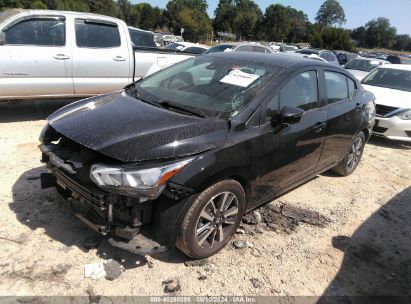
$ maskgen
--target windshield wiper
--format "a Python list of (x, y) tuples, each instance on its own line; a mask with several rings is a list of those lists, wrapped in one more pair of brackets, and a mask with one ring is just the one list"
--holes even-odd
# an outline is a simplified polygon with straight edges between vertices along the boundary
[(201, 114), (185, 108), (175, 104), (172, 104), (166, 101), (162, 101), (164, 102), (159, 102), (158, 104), (167, 109), (173, 109), (190, 114), (191, 115), (204, 118), (205, 116)]

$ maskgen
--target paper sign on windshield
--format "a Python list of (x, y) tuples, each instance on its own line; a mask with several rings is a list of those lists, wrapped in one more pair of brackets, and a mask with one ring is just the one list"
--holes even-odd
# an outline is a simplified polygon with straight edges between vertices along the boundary
[(238, 69), (236, 69), (232, 71), (227, 75), (220, 80), (220, 82), (221, 82), (234, 85), (243, 87), (247, 87), (252, 83), (260, 77), (257, 75), (246, 73)]

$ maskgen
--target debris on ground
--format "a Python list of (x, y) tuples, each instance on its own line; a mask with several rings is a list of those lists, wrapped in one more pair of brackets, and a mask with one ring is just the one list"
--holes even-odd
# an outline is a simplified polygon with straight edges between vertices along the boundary
[(250, 248), (254, 248), (255, 246), (253, 243), (247, 240), (246, 239), (245, 244), (246, 246)]
[(110, 259), (111, 260), (100, 262), (92, 263), (84, 265), (84, 274), (85, 278), (89, 278), (96, 279), (105, 278), (110, 281), (114, 280), (119, 277), (124, 270), (124, 267), (118, 262), (114, 260)]
[(98, 262), (94, 263), (84, 264), (84, 277), (87, 278), (98, 279), (103, 278), (107, 275), (106, 274), (104, 267), (104, 263), (102, 262)]
[(262, 286), (262, 284), (260, 280), (256, 278), (251, 278), (250, 281), (252, 284), (254, 288), (261, 288)]
[(241, 240), (236, 240), (233, 242), (233, 246), (237, 249), (242, 249), (246, 247), (247, 247), (246, 242)]
[(251, 255), (255, 256), (256, 257), (260, 257), (262, 254), (261, 250), (257, 248), (253, 248), (251, 251)]
[(172, 293), (176, 292), (181, 291), (181, 288), (180, 283), (178, 279), (170, 279), (163, 281), (162, 284), (164, 287), (164, 292), (167, 293)]
[(104, 269), (106, 273), (105, 278), (108, 280), (112, 281), (118, 278), (124, 270), (124, 267), (118, 262), (114, 260), (109, 260), (104, 262)]
[(101, 296), (97, 295), (94, 290), (92, 286), (89, 286), (86, 291), (89, 297), (90, 304), (91, 303), (99, 303), (101, 298)]
[(198, 279), (199, 280), (206, 280), (207, 279), (207, 275), (203, 274), (199, 276)]
[(184, 262), (184, 265), (187, 266), (204, 266), (209, 264), (209, 260), (207, 259), (201, 259), (199, 260), (192, 260)]
[(287, 234), (291, 234), (301, 222), (307, 223), (313, 225), (323, 227), (331, 221), (328, 218), (322, 215), (318, 212), (294, 206), (289, 203), (284, 203), (280, 202), (280, 204), (274, 205), (266, 205), (251, 213), (246, 214), (243, 218), (243, 223), (247, 225), (243, 226), (245, 234), (252, 235), (264, 233), (263, 232), (260, 227), (265, 227), (276, 232), (282, 232)]
[(241, 228), (240, 228), (238, 229), (237, 229), (236, 233), (239, 234), (245, 234), (245, 230)]
[(51, 272), (55, 275), (62, 275), (66, 274), (71, 267), (69, 264), (59, 264), (51, 267)]

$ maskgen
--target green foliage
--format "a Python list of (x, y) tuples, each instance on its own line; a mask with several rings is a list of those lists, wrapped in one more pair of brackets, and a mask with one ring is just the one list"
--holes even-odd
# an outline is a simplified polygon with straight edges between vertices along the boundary
[(213, 26), (216, 31), (220, 31), (233, 33), (244, 39), (252, 39), (256, 37), (262, 18), (262, 12), (256, 3), (251, 0), (220, 0), (215, 12), (215, 16)]
[(365, 36), (365, 41), (367, 45), (371, 48), (391, 48), (395, 42), (396, 34), (396, 28), (390, 26), (390, 22), (387, 18), (379, 17), (368, 22), (365, 26), (366, 35)]
[(319, 10), (315, 19), (318, 23), (320, 25), (323, 27), (332, 26), (336, 24), (340, 26), (346, 22), (344, 9), (341, 7), (340, 3), (336, 0), (326, 0), (321, 6)]
[(338, 50), (353, 51), (353, 44), (351, 40), (349, 31), (344, 29), (329, 27), (321, 31), (317, 31), (313, 33), (311, 38), (310, 43), (312, 47), (333, 50)]
[(171, 0), (167, 3), (166, 12), (166, 18), (168, 18), (170, 27), (176, 34), (180, 34), (180, 29), (184, 27), (184, 37), (188, 38), (191, 40), (198, 40), (201, 36), (211, 32), (211, 22), (206, 11), (208, 6), (206, 0)]

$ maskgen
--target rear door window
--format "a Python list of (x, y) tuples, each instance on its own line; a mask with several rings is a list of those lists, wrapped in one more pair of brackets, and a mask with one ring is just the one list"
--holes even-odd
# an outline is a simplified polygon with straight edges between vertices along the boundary
[(55, 18), (37, 18), (22, 20), (5, 31), (5, 43), (13, 45), (23, 45), (46, 46), (65, 46), (65, 21), (63, 17), (59, 18)]
[(130, 36), (132, 41), (133, 45), (137, 47), (156, 47), (156, 45), (154, 41), (154, 35), (149, 33), (141, 32), (137, 30), (129, 29)]
[(77, 19), (75, 25), (76, 39), (76, 43), (78, 47), (85, 48), (112, 48), (121, 46), (121, 41), (120, 36), (117, 25), (114, 23), (101, 23), (98, 21), (89, 21)]
[(345, 75), (335, 72), (326, 71), (324, 72), (325, 76), (325, 79), (327, 92), (327, 96), (328, 104), (334, 103), (339, 101), (341, 100), (345, 100), (349, 98), (347, 78)]

